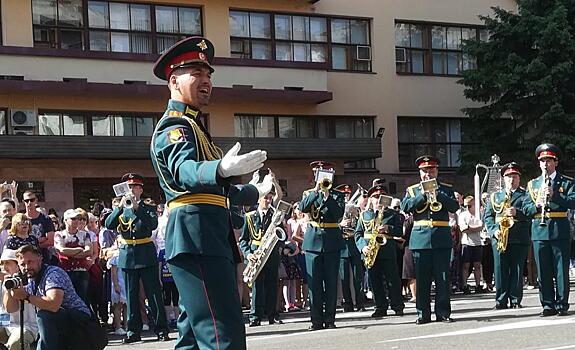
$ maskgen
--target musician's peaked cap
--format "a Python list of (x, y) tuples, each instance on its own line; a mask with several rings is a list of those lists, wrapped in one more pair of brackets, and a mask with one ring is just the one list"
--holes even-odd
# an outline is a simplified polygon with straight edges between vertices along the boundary
[(521, 167), (515, 162), (510, 162), (502, 167), (501, 172), (502, 175), (505, 176), (514, 174), (521, 175), (522, 171)]
[(324, 161), (314, 161), (310, 163), (310, 166), (313, 170), (321, 168), (325, 170), (332, 170), (336, 164)]
[(123, 175), (121, 180), (122, 182), (126, 182), (130, 185), (138, 185), (143, 186), (144, 184), (144, 179), (141, 175), (133, 173), (128, 173), (124, 175)]
[(420, 157), (418, 157), (415, 161), (415, 162), (419, 169), (428, 168), (438, 167), (439, 163), (440, 163), (438, 158), (428, 155), (424, 155)]
[(154, 75), (160, 79), (164, 80), (168, 80), (174, 69), (198, 65), (203, 65), (210, 69), (210, 72), (214, 72), (212, 65), (215, 53), (214, 45), (206, 38), (196, 36), (184, 39), (176, 43), (161, 55), (156, 62), (153, 68)]
[(345, 193), (351, 194), (352, 192), (352, 187), (347, 184), (341, 184), (336, 187), (335, 186), (335, 190), (340, 192)]
[(538, 160), (540, 160), (544, 158), (554, 158), (555, 160), (559, 160), (560, 153), (560, 149), (556, 146), (553, 144), (547, 143), (543, 143), (536, 148), (535, 153), (536, 156)]
[(369, 189), (367, 194), (368, 196), (369, 197), (377, 195), (387, 194), (384, 186), (378, 184), (378, 185), (373, 186)]

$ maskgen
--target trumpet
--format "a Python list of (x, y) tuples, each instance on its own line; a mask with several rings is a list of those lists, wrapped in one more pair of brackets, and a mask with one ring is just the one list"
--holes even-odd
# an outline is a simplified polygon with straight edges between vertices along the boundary
[(333, 184), (330, 178), (326, 177), (324, 177), (321, 181), (320, 185), (320, 189), (325, 192), (326, 191), (330, 190)]
[(427, 195), (427, 202), (431, 211), (437, 212), (442, 209), (442, 204), (437, 199), (437, 194), (438, 184), (436, 179), (431, 179), (429, 180), (425, 180), (420, 182), (421, 189), (423, 193)]
[(124, 195), (122, 199), (121, 204), (123, 207), (124, 208), (128, 209), (132, 209), (134, 205), (133, 200), (133, 196), (131, 193), (127, 193), (129, 194)]

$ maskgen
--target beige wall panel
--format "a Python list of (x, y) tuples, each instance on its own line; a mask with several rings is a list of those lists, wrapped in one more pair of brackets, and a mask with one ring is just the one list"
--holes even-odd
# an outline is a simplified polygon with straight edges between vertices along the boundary
[(2, 7), (2, 16), (1, 21), (2, 27), (3, 45), (10, 46), (16, 46), (33, 47), (32, 18), (31, 1), (15, 0), (1, 0), (0, 4)]
[[(23, 75), (26, 80), (49, 81), (60, 81), (64, 78), (84, 78), (93, 83), (116, 83), (123, 84), (124, 80), (143, 81), (158, 85), (167, 84), (152, 75), (152, 63), (144, 62), (99, 60), (25, 56), (10, 55), (2, 57), (2, 65), (0, 65), (0, 75)], [(235, 85), (251, 85), (255, 88), (262, 89), (277, 89), (282, 90), (286, 87), (301, 87), (305, 90), (318, 91), (327, 91), (327, 72), (318, 70), (265, 68), (259, 67), (215, 66), (216, 72), (213, 76), (213, 85), (219, 87), (231, 87)]]

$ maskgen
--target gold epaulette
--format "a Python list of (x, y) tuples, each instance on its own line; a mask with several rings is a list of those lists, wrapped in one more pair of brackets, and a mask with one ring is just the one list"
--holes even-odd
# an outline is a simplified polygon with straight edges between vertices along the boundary
[(185, 114), (179, 111), (174, 110), (170, 110), (169, 112), (168, 110), (168, 116), (171, 117), (181, 117)]
[(561, 174), (562, 177), (567, 179), (571, 181), (575, 180), (571, 177)]
[(448, 187), (453, 187), (453, 185), (448, 183), (440, 182), (441, 185)]
[(257, 210), (252, 210), (254, 211), (246, 212), (245, 214), (246, 216), (250, 215), (248, 216), (253, 216), (256, 212), (257, 214)]
[(310, 189), (303, 191), (302, 195), (302, 199), (306, 197), (310, 192), (315, 191), (314, 187), (313, 189)]

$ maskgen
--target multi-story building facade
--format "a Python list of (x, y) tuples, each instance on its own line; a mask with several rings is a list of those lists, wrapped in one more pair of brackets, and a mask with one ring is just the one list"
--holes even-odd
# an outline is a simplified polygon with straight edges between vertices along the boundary
[(139, 172), (149, 179), (148, 193), (161, 201), (148, 153), (151, 133), (169, 98), (167, 87), (152, 75), (152, 64), (160, 53), (184, 36), (206, 35), (216, 46), (213, 100), (202, 119), (217, 143), (226, 149), (239, 139), (244, 151), (259, 148), (268, 150), (268, 165), (277, 175), (290, 200), (298, 200), (311, 179), (309, 161), (320, 159), (336, 162), (336, 180), (368, 185), (373, 177), (384, 177), (391, 192), (400, 194), (408, 183), (415, 180), (414, 157), (425, 152), (439, 156), (446, 173), (458, 167), (458, 152), (466, 143), (463, 108), (469, 106), (457, 81), (462, 70), (474, 67), (474, 59), (461, 54), (461, 41), (466, 39), (485, 40), (486, 34), (477, 15), (488, 14), (492, 5), (514, 10), (515, 0), (465, 0), (423, 1), (362, 0), (358, 1), (202, 0), (0, 0), (0, 181), (16, 179), (21, 189), (34, 188), (46, 207), (63, 208), (88, 204), (95, 200), (109, 200), (112, 185), (127, 171)]

